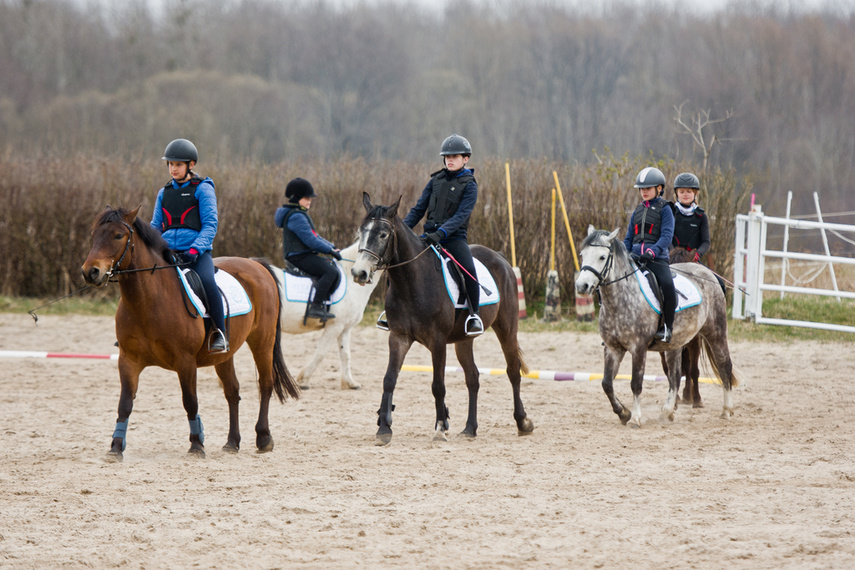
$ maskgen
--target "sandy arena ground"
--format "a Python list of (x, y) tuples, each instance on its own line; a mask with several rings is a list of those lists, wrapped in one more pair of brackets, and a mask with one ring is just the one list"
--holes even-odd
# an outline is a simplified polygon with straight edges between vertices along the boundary
[[(375, 447), (374, 435), (387, 354), (385, 332), (361, 327), (354, 335), (354, 372), (362, 391), (339, 391), (338, 356), (329, 354), (301, 400), (272, 405), (270, 419), (276, 450), (262, 455), (253, 450), (257, 399), (251, 355), (244, 346), (236, 357), (242, 384), (242, 450), (236, 455), (221, 452), (227, 433), (227, 405), (212, 369), (199, 371), (200, 412), (205, 424), (207, 459), (188, 456), (188, 427), (175, 374), (149, 368), (142, 377), (131, 420), (124, 463), (108, 462), (107, 453), (116, 417), (119, 383), (115, 360), (0, 358), (0, 568), (114, 567), (135, 568), (569, 568), (854, 568), (855, 564), (855, 403), (852, 344), (733, 343), (732, 354), (745, 379), (734, 395), (735, 417), (721, 420), (721, 388), (703, 383), (704, 410), (681, 406), (670, 426), (657, 421), (668, 387), (662, 382), (645, 382), (643, 399), (646, 422), (640, 430), (620, 425), (597, 382), (563, 382), (523, 379), (522, 396), (536, 432), (526, 437), (517, 436), (506, 375), (482, 375), (478, 439), (433, 442), (433, 404), (428, 373), (402, 372), (395, 395), (394, 438), (389, 447)], [(37, 327), (28, 315), (0, 314), (0, 349), (103, 354), (115, 352), (112, 318), (42, 316)], [(531, 370), (602, 372), (601, 346), (597, 335), (527, 333), (520, 338)], [(462, 373), (446, 378), (453, 435), (464, 427), (467, 400)], [(286, 337), (286, 359), (295, 376), (312, 354), (318, 334)], [(496, 337), (490, 332), (475, 344), (480, 367), (504, 368)], [(406, 363), (428, 365), (429, 353), (415, 346)], [(617, 381), (617, 393), (626, 404), (632, 401), (628, 381)], [(658, 358), (648, 360), (648, 374), (662, 374)]]

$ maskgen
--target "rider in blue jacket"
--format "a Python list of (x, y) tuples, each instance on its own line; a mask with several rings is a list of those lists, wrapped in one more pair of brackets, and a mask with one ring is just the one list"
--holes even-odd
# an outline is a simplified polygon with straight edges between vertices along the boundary
[(339, 248), (319, 235), (308, 212), (313, 198), (317, 196), (311, 183), (303, 178), (295, 178), (286, 185), (285, 196), (290, 201), (276, 210), (274, 219), (276, 226), (283, 229), (283, 253), (286, 260), (304, 272), (314, 277), (315, 295), (305, 314), (309, 318), (317, 318), (324, 322), (335, 317), (327, 308), (328, 301), (340, 278), (340, 273), (334, 261), (317, 254), (328, 254), (338, 260), (342, 259)]
[(676, 308), (676, 293), (669, 263), (669, 251), (674, 233), (674, 216), (670, 205), (661, 196), (664, 191), (666, 180), (664, 174), (656, 167), (648, 167), (641, 170), (637, 176), (635, 188), (639, 189), (641, 201), (631, 215), (624, 242), (625, 247), (655, 276), (663, 295), (662, 322), (654, 337), (657, 340), (666, 343), (670, 342), (672, 336), (674, 316)]
[(195, 271), (201, 279), (209, 305), (208, 309), (214, 325), (208, 340), (208, 352), (212, 354), (229, 352), (229, 344), (223, 332), (225, 328), (224, 308), (221, 295), (215, 281), (212, 249), (218, 226), (217, 200), (213, 181), (209, 177), (201, 178), (192, 170), (198, 160), (198, 153), (194, 143), (185, 139), (176, 139), (169, 143), (164, 152), (162, 159), (167, 162), (171, 180), (158, 192), (151, 222), (151, 226), (160, 231), (171, 248), (179, 253), (182, 261)]

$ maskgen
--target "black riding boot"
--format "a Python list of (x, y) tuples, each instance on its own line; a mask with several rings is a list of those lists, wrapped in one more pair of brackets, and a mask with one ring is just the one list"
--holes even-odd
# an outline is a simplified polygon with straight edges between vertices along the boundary
[(229, 344), (222, 331), (215, 327), (210, 334), (208, 353), (211, 354), (225, 353), (229, 351)]
[(324, 321), (335, 318), (335, 315), (327, 311), (324, 304), (315, 302), (310, 305), (307, 311), (307, 318), (316, 318)]

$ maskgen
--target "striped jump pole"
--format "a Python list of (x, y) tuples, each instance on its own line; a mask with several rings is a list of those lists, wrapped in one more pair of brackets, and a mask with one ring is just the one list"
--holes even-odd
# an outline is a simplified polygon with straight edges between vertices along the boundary
[[(568, 381), (585, 382), (602, 380), (604, 374), (600, 373), (571, 372), (544, 370), (534, 370), (522, 375), (526, 378), (556, 381)], [(432, 366), (414, 365), (403, 365), (401, 370), (415, 372), (433, 372)], [(481, 374), (494, 375), (505, 375), (507, 370), (494, 368), (482, 368), (477, 368)], [(644, 375), (642, 380), (660, 382), (669, 380), (666, 376)], [(717, 378), (699, 378), (698, 382), (710, 384), (721, 384)], [(446, 366), (445, 373), (463, 373), (462, 367)], [(631, 374), (617, 374), (614, 379), (623, 380), (632, 380)]]

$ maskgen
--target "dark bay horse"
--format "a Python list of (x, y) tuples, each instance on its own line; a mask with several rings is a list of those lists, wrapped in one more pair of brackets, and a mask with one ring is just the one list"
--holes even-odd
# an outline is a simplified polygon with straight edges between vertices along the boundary
[(121, 296), (115, 319), (119, 350), (118, 366), (121, 384), (117, 423), (109, 452), (120, 460), (126, 444), (127, 427), (142, 370), (151, 365), (178, 372), (183, 402), (190, 425), (190, 452), (204, 456), (204, 432), (199, 414), (196, 387), (198, 366), (214, 366), (229, 406), (229, 436), (223, 450), (237, 452), (240, 443), (239, 420), (239, 384), (234, 367), (234, 354), (245, 341), (249, 346), (257, 367), (260, 407), (256, 427), (256, 446), (261, 451), (273, 450), (273, 442), (268, 423), (269, 401), (274, 391), (281, 402), (287, 395), (299, 398), (299, 390), (287, 369), (281, 351), (279, 321), (280, 301), (277, 281), (267, 264), (254, 260), (233, 257), (215, 258), (215, 266), (233, 275), (245, 289), (252, 303), (250, 313), (229, 318), (227, 327), (230, 338), (230, 352), (208, 355), (205, 344), (206, 328), (202, 318), (198, 318), (185, 298), (177, 272), (174, 268), (162, 269), (172, 263), (172, 252), (158, 231), (136, 217), (138, 210), (108, 209), (94, 221), (92, 233), (93, 246), (82, 268), (84, 279), (91, 284), (104, 287), (114, 275), (120, 284)]
[[(605, 346), (605, 361), (602, 385), (614, 411), (623, 423), (641, 427), (641, 407), (640, 400), (647, 350), (664, 353), (669, 383), (668, 395), (661, 413), (662, 420), (673, 421), (681, 368), (678, 364), (684, 346), (699, 336), (715, 373), (723, 385), (723, 405), (722, 418), (729, 418), (733, 415), (732, 387), (739, 384), (734, 372), (727, 341), (726, 301), (722, 290), (712, 271), (697, 263), (678, 264), (673, 267), (687, 277), (698, 289), (701, 295), (701, 303), (676, 312), (672, 341), (668, 344), (652, 343), (659, 321), (659, 315), (651, 309), (636, 280), (636, 270), (623, 243), (618, 237), (619, 228), (610, 233), (589, 227), (589, 232), (581, 246), (582, 267), (576, 282), (576, 293), (589, 295), (599, 288), (601, 303), (599, 330)], [(627, 409), (614, 395), (613, 382), (621, 361), (627, 350), (632, 356), (632, 372), (631, 389), (634, 397), (633, 410)]]
[[(363, 193), (363, 204), (367, 213), (359, 228), (358, 236), (359, 250), (352, 272), (355, 281), (360, 284), (368, 283), (377, 269), (387, 269), (388, 280), (385, 307), (389, 329), (389, 358), (383, 384), (383, 392), (378, 418), (377, 445), (387, 445), (392, 439), (392, 397), (405, 356), (415, 340), (431, 351), (433, 372), (432, 390), (436, 407), (435, 439), (446, 440), (449, 428), (445, 382), (446, 348), (449, 343), (455, 344), (456, 355), (464, 373), (469, 396), (468, 415), (465, 427), (460, 435), (475, 438), (477, 430), (477, 402), (479, 387), (479, 372), (474, 360), (473, 349), (474, 338), (465, 335), (464, 326), (467, 310), (456, 310), (448, 295), (437, 256), (397, 216), (400, 198), (391, 206), (371, 205), (369, 194)], [(517, 338), (519, 312), (516, 279), (508, 262), (497, 253), (483, 246), (472, 245), (472, 255), (482, 262), (494, 277), (500, 294), (500, 302), (481, 307), (480, 315), (486, 328), (492, 326), (501, 344), (513, 393), (514, 410), (513, 415), (520, 435), (532, 433), (534, 426), (526, 414), (520, 395), (521, 372), (527, 372)]]
[[(695, 337), (683, 349), (679, 360), (682, 376), (686, 379), (681, 400), (686, 403), (691, 402), (694, 408), (704, 408), (699, 389), (699, 381), (700, 373), (699, 362), (701, 350), (701, 337)], [(669, 262), (673, 264), (694, 262), (695, 253), (684, 248), (672, 248), (669, 253)], [(665, 360), (664, 353), (660, 353), (663, 367), (667, 375), (667, 364)], [(679, 378), (678, 380), (678, 392), (679, 390)]]

